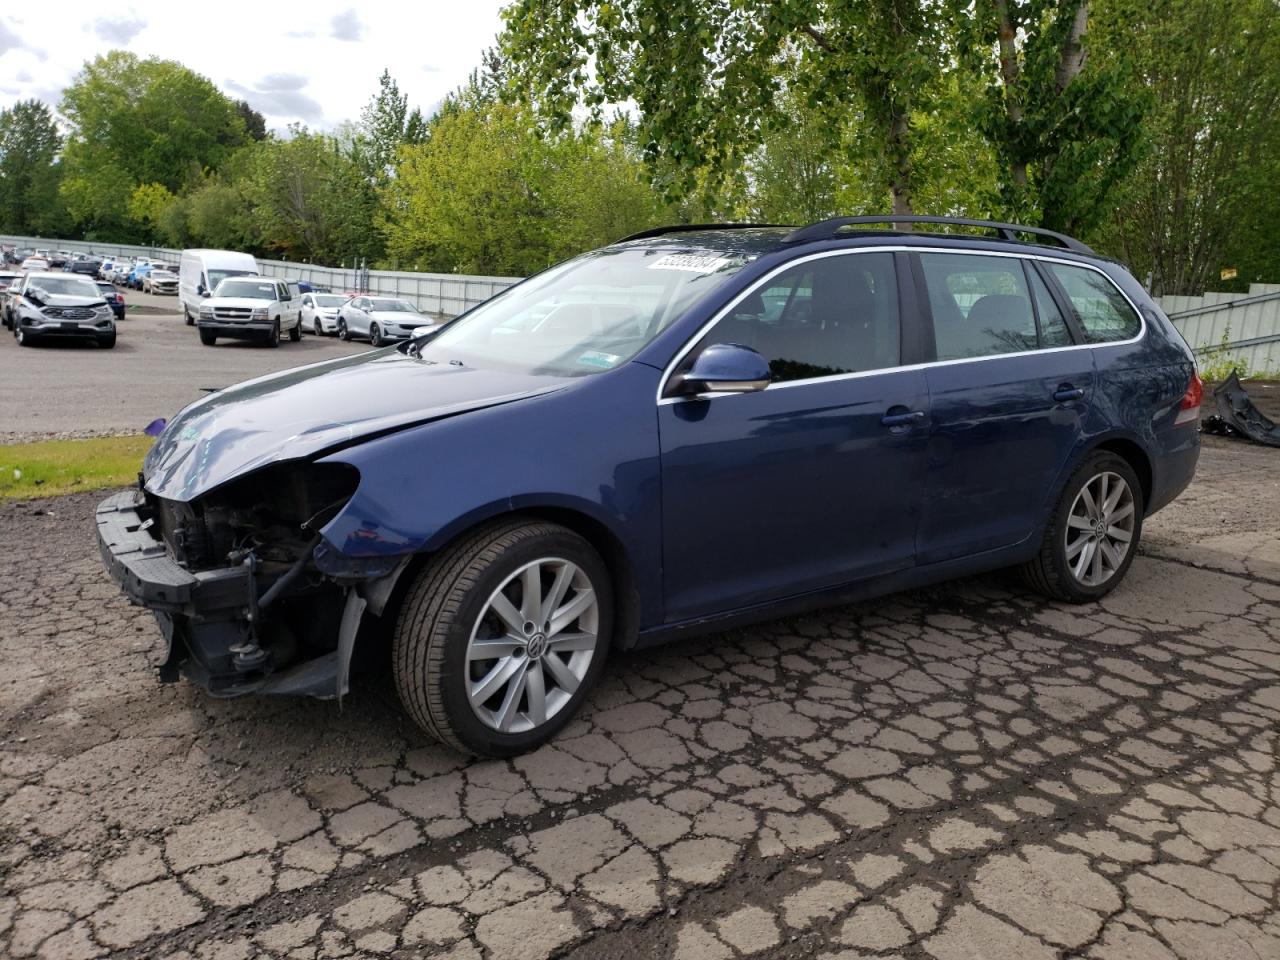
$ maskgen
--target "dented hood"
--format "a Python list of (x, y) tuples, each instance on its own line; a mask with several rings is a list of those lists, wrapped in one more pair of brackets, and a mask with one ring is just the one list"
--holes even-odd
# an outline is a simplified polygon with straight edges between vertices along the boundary
[(571, 380), (480, 369), (447, 363), (427, 363), (393, 348), (292, 369), (222, 389), (184, 408), (167, 426), (144, 460), (145, 489), (168, 500), (189, 501), (230, 480), (273, 462), (309, 457), (359, 439), (560, 389)]

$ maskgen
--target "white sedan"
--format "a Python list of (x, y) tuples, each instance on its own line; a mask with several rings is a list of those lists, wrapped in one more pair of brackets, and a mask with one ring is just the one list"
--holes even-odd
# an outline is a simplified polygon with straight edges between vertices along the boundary
[(375, 348), (391, 342), (409, 339), (418, 328), (431, 325), (432, 321), (419, 312), (415, 306), (408, 301), (397, 298), (357, 295), (343, 304), (337, 315), (338, 336), (345, 341), (356, 337), (367, 337)]
[(342, 295), (336, 294), (308, 292), (301, 297), (302, 328), (319, 336), (338, 332), (338, 311), (349, 299)]

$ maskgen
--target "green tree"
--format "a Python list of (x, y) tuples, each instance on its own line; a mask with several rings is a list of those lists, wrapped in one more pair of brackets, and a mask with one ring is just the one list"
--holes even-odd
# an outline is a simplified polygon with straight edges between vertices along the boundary
[(385, 187), (384, 224), (390, 257), (409, 268), (524, 276), (577, 252), (612, 241), (665, 219), (664, 206), (644, 180), (644, 169), (627, 143), (625, 129), (570, 131), (551, 137), (538, 129), (528, 110), (510, 104), (473, 102), (466, 94), (454, 100), (432, 122), (426, 143), (402, 148), (397, 176)]
[(1139, 167), (1126, 184), (1112, 221), (1098, 232), (1102, 244), (1128, 261), (1138, 277), (1148, 277), (1156, 294), (1200, 294), (1208, 285), (1218, 286), (1218, 270), (1231, 265), (1242, 271), (1241, 282), (1253, 279), (1280, 281), (1280, 253), (1276, 228), (1280, 142), (1280, 9), (1272, 0), (1111, 0), (1111, 13), (1104, 23), (1109, 31), (1097, 40), (1113, 50), (1123, 50), (1134, 60), (1140, 84), (1151, 93), (1152, 111), (1131, 136), (1148, 145)]
[(359, 143), (365, 151), (371, 172), (377, 182), (384, 182), (393, 170), (397, 151), (402, 144), (421, 142), (426, 133), (426, 124), (418, 108), (409, 109), (407, 96), (402, 93), (387, 69), (379, 77), (379, 90), (361, 112)]
[(53, 114), (43, 102), (33, 99), (16, 103), (13, 107), (0, 111), (0, 230), (14, 234), (45, 233), (66, 220), (65, 209), (57, 197), (62, 171), (57, 161), (62, 142)]
[(944, 53), (931, 0), (742, 0), (568, 0), (550, 6), (542, 0), (516, 0), (504, 12), (503, 49), (512, 84), (546, 110), (559, 129), (567, 128), (580, 101), (598, 113), (605, 104), (634, 101), (639, 109), (639, 137), (646, 159), (670, 197), (684, 196), (703, 186), (713, 191), (742, 168), (770, 130), (785, 126), (779, 95), (788, 82), (822, 120), (837, 126), (859, 111), (878, 144), (875, 165), (898, 213), (911, 213), (914, 183), (911, 117), (943, 67)]
[(1071, 232), (1085, 232), (1102, 220), (1114, 202), (1113, 191), (1134, 168), (1141, 144), (1133, 134), (1148, 101), (1132, 70), (1134, 59), (1123, 49), (1090, 43), (1090, 0), (949, 0), (946, 5), (962, 69), (975, 71), (989, 82), (985, 97), (978, 100), (977, 120), (999, 163), (999, 195), (1007, 218)]
[(145, 226), (129, 218), (127, 205), (135, 187), (156, 182), (175, 194), (200, 177), (202, 170), (219, 168), (248, 138), (238, 107), (208, 80), (173, 61), (140, 58), (124, 51), (113, 51), (87, 63), (64, 93), (60, 111), (73, 127), (66, 146), (64, 191), (71, 213), (79, 223), (95, 228), (105, 240), (108, 234), (133, 240)]

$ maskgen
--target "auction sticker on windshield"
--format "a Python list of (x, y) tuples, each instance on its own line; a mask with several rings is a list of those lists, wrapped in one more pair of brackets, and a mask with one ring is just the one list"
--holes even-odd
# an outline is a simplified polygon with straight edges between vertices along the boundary
[(732, 259), (726, 257), (689, 254), (670, 254), (662, 257), (647, 266), (650, 270), (672, 270), (702, 273), (712, 273), (731, 263)]

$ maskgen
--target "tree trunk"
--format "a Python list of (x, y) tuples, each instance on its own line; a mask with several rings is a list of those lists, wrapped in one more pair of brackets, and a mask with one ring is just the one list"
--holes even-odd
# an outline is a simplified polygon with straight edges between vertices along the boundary
[[(894, 215), (910, 215), (914, 214), (912, 192), (912, 164), (910, 152), (909, 102), (894, 103), (889, 134), (890, 156), (893, 162), (890, 186), (892, 197)], [(910, 231), (910, 224), (905, 224), (904, 228)]]
[[(1018, 128), (1024, 119), (1019, 94), (1018, 82), (1020, 73), (1015, 39), (1017, 31), (1017, 26), (1008, 0), (996, 0), (994, 4), (998, 19), (998, 41), (1001, 76), (1004, 89), (1004, 100), (1007, 120), (1012, 128)], [(1027, 186), (1027, 163), (1020, 157), (1012, 157), (1010, 163), (1010, 174), (1015, 185), (1021, 190)]]
[(1072, 19), (1072, 24), (1064, 41), (1059, 62), (1055, 72), (1055, 82), (1058, 93), (1062, 94), (1070, 83), (1083, 69), (1086, 58), (1086, 51), (1083, 41), (1087, 29), (1088, 15), (1088, 0), (1080, 0)]

